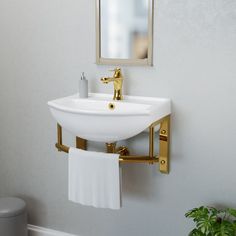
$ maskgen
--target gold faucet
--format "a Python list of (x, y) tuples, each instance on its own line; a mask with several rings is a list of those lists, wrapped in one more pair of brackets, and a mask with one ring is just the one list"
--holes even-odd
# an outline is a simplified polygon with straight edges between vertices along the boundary
[(113, 70), (111, 70), (115, 72), (114, 73), (113, 77), (105, 77), (101, 78), (101, 81), (106, 84), (110, 82), (113, 82), (114, 86), (114, 93), (113, 100), (123, 100), (122, 90), (123, 82), (124, 78), (121, 72), (121, 68), (116, 68)]

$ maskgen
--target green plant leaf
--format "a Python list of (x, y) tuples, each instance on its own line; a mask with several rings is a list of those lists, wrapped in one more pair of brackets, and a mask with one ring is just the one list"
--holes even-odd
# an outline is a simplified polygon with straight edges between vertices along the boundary
[(202, 206), (201, 207), (192, 209), (192, 210), (189, 211), (184, 215), (188, 218), (193, 218), (194, 221), (198, 219), (199, 218), (203, 218), (207, 217), (207, 216), (209, 212), (207, 208)]
[(197, 229), (193, 229), (189, 234), (189, 236), (207, 236), (201, 232), (201, 231)]
[(232, 216), (236, 217), (236, 209), (234, 209), (230, 208), (229, 210), (228, 208), (228, 213)]
[(236, 220), (235, 222), (234, 220), (233, 225), (235, 231), (236, 233)]
[(207, 217), (201, 218), (197, 220), (196, 225), (199, 230), (201, 230), (201, 232), (205, 234), (212, 233), (212, 227), (216, 222), (216, 216), (214, 215), (207, 215)]
[(195, 218), (198, 214), (198, 212), (200, 208), (195, 208), (193, 209), (188, 211), (185, 215), (187, 218)]
[(236, 236), (236, 209), (231, 209), (218, 210), (215, 208), (211, 207), (207, 207), (201, 206), (202, 207), (192, 209), (188, 211), (185, 215), (187, 218), (192, 218), (193, 220), (196, 224), (196, 228), (192, 230), (189, 234), (189, 236)]
[(214, 236), (234, 236), (236, 232), (234, 227), (233, 223), (232, 223), (228, 221), (225, 220), (220, 223), (221, 224), (216, 224), (214, 227)]
[(217, 216), (218, 215), (220, 211), (213, 207), (208, 207), (210, 213), (213, 215)]

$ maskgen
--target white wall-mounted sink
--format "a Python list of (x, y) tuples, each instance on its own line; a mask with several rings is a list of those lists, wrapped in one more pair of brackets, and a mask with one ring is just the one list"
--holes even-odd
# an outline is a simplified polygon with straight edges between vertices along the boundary
[(171, 110), (170, 99), (135, 96), (124, 96), (124, 100), (120, 101), (116, 101), (112, 100), (113, 95), (91, 93), (88, 98), (84, 99), (80, 98), (78, 94), (72, 96), (61, 98), (48, 102), (52, 114), (55, 119), (62, 127), (75, 135), (87, 140), (110, 143), (117, 141), (126, 139), (136, 135), (143, 131), (154, 122), (170, 114)]

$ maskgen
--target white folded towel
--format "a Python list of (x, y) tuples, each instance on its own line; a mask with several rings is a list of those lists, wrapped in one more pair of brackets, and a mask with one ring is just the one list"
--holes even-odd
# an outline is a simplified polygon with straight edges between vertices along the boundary
[(111, 154), (96, 152), (86, 151), (79, 149), (74, 148), (70, 148), (69, 153), (69, 200), (78, 203), (85, 205), (101, 208), (120, 209), (121, 207), (120, 177), (119, 164), (119, 154)]

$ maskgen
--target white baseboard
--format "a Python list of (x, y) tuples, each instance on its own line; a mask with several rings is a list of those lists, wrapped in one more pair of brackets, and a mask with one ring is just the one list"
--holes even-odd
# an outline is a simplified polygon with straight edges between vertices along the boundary
[(80, 236), (78, 235), (74, 235), (66, 233), (53, 230), (45, 228), (32, 225), (28, 225), (28, 228), (29, 236)]

